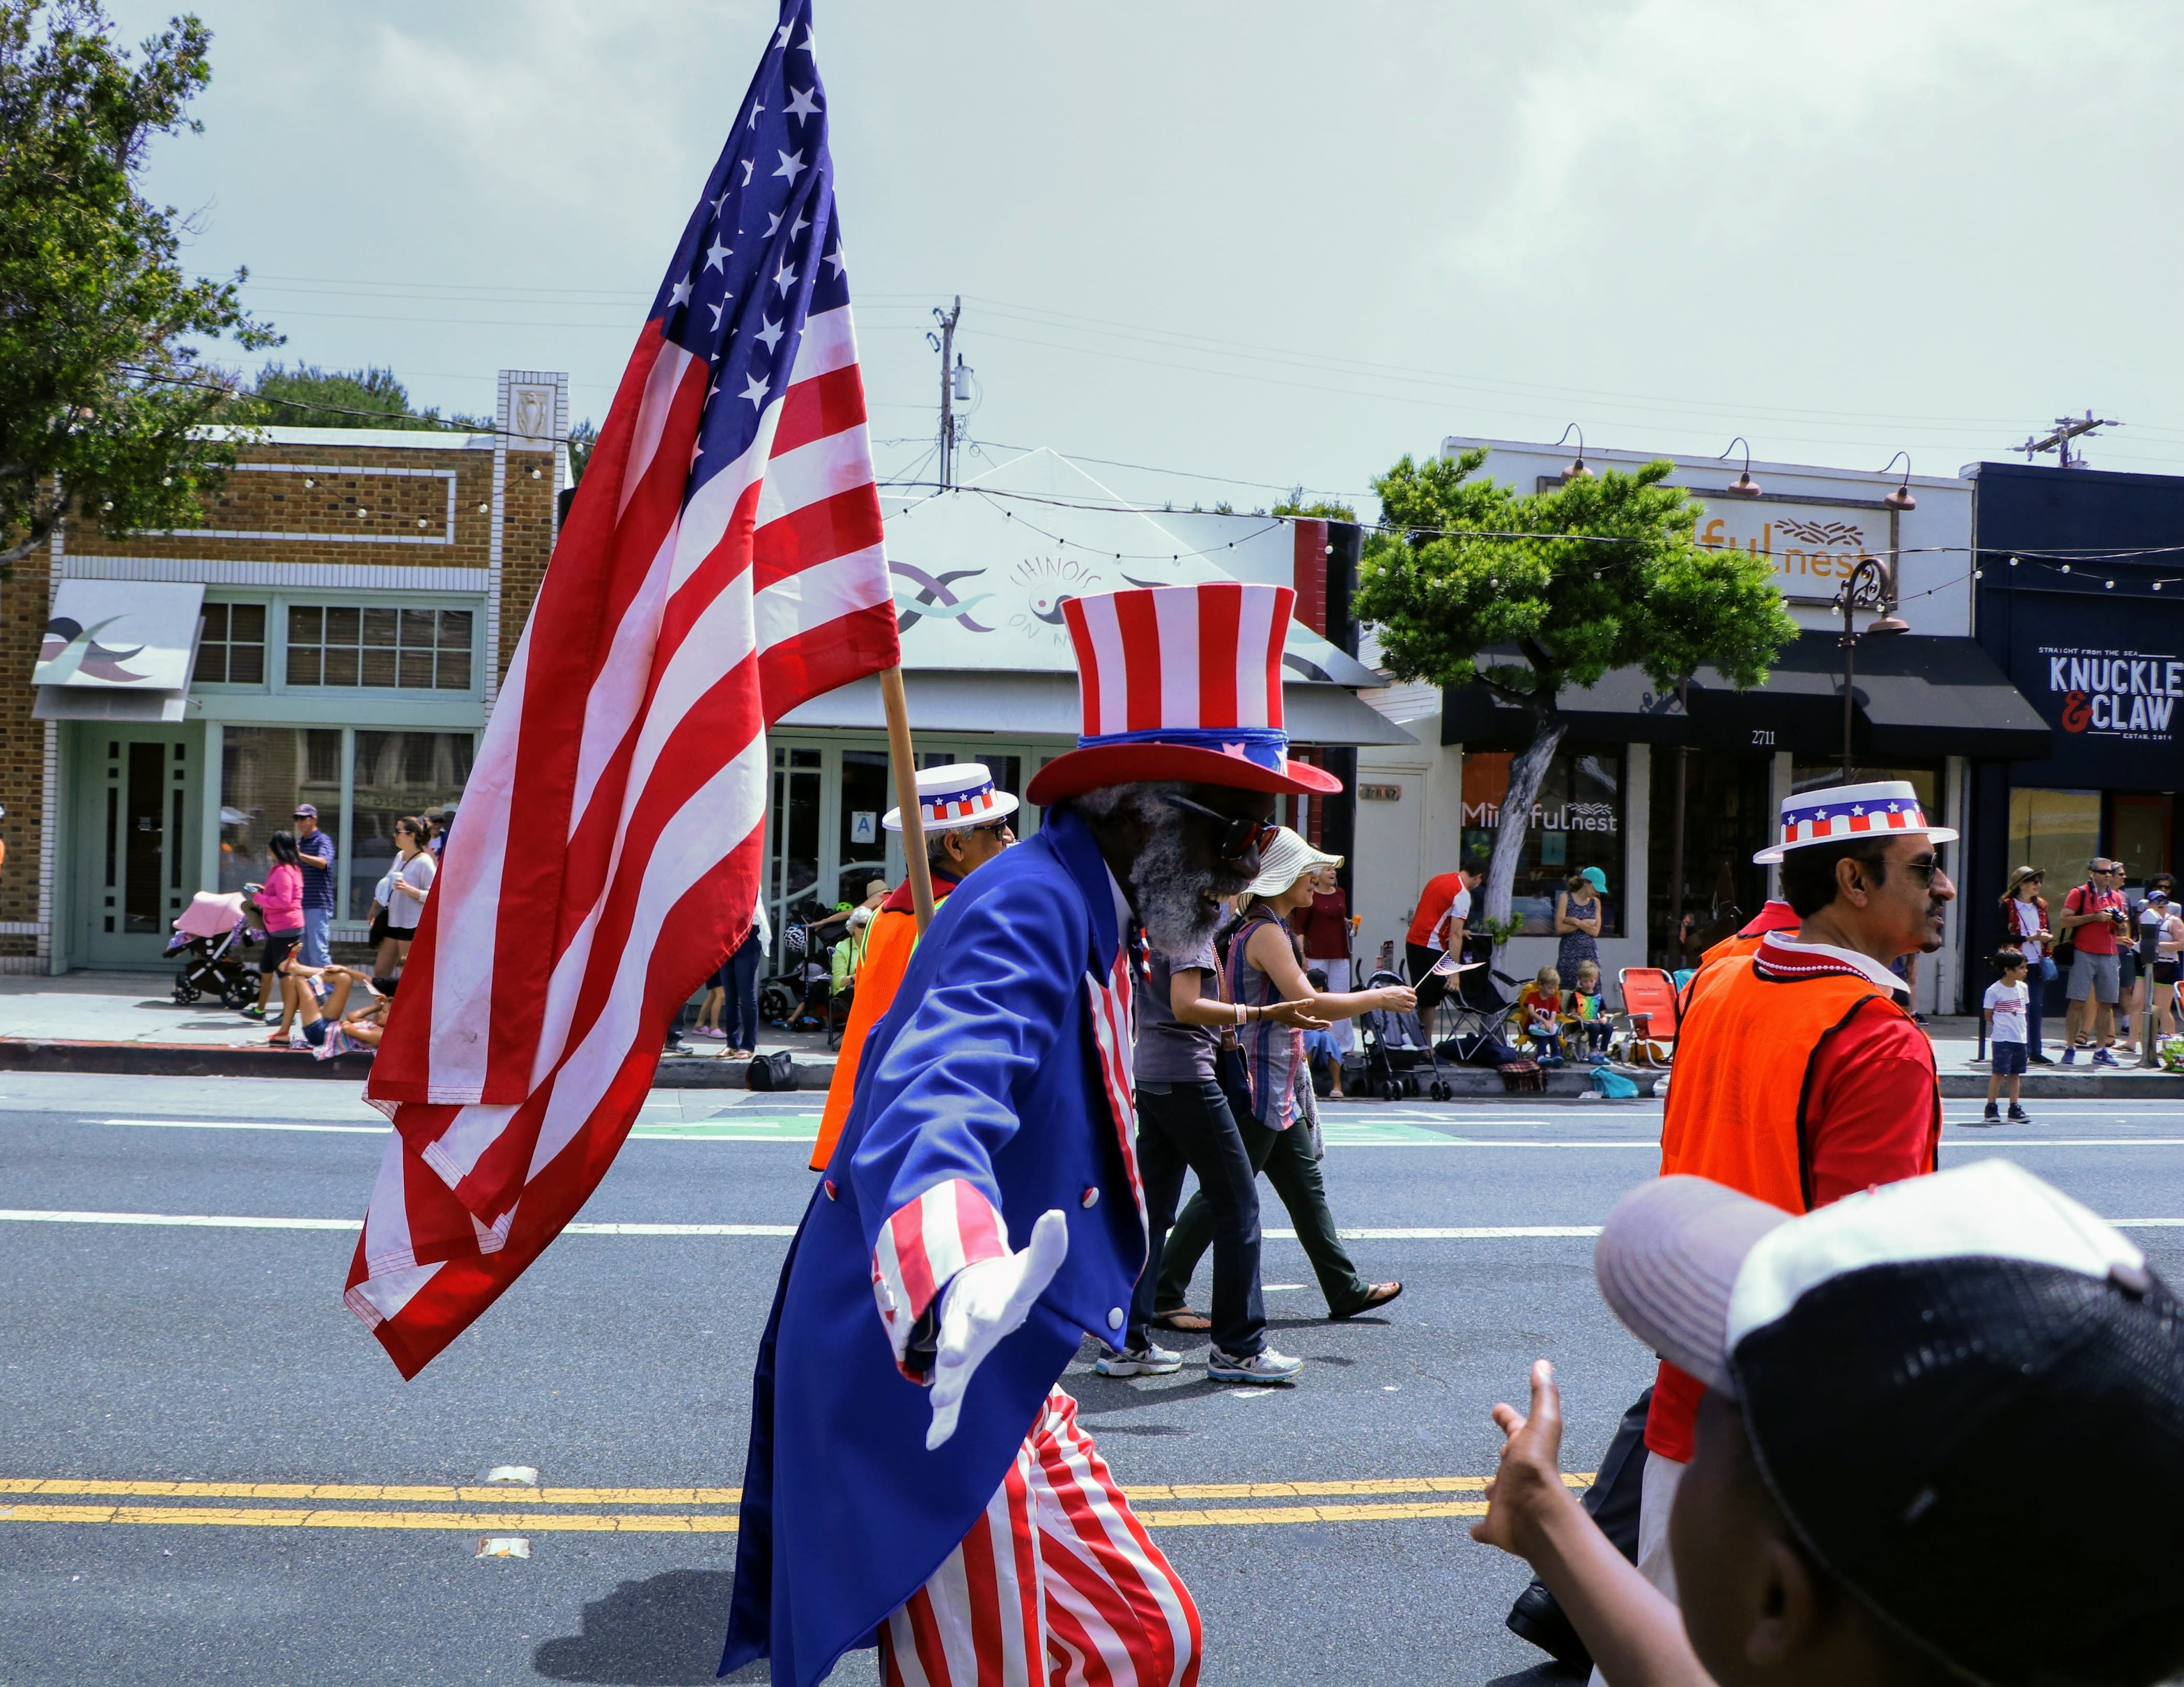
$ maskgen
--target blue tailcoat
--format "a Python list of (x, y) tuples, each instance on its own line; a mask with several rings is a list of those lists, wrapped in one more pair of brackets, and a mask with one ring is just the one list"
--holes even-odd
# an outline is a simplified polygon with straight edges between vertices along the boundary
[[(928, 1578), (983, 1512), (1085, 1330), (1111, 1333), (1144, 1264), (1146, 1237), (1097, 1059), (1087, 977), (1108, 977), (1120, 943), (1109, 875), (1089, 829), (1065, 811), (955, 889), (915, 952), (894, 1005), (868, 1037), (843, 1135), (792, 1244), (758, 1359), (732, 1612), (722, 1673), (770, 1654), (775, 1682), (805, 1687), (825, 1678), (844, 1651), (873, 1644), (875, 1628)], [(1069, 1219), (1067, 1257), (1022, 1328), (1000, 1343), (973, 1375), (953, 1439), (928, 1453), (928, 1395), (900, 1372), (874, 1299), (872, 1263), (879, 1229), (890, 1215), (933, 1186), (959, 1178), (976, 1185), (1006, 1220), (1011, 1248), (1022, 1248), (1039, 1215), (1060, 1208)]]

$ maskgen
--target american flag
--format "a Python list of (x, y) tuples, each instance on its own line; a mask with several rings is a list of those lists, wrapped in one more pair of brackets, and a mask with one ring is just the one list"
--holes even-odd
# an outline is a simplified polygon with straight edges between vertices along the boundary
[(349, 1274), (345, 1301), (410, 1377), (462, 1332), (560, 1232), (599, 1183), (641, 1109), (673, 1012), (744, 938), (760, 888), (768, 724), (808, 699), (900, 661), (836, 209), (825, 97), (815, 65), (809, 0), (786, 0), (728, 142), (682, 234), (593, 452), (495, 708), (367, 1090), (395, 1123)]

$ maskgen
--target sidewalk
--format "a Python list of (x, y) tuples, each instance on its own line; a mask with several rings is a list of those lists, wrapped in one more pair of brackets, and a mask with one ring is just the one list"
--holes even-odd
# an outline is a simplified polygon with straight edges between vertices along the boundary
[[(58, 977), (0, 975), (0, 1069), (159, 1074), (356, 1077), (369, 1068), (370, 1055), (357, 1053), (322, 1061), (309, 1053), (270, 1045), (268, 1027), (208, 999), (185, 1005), (173, 1001), (169, 972), (79, 971)], [(657, 1087), (744, 1088), (744, 1063), (721, 1060), (720, 1044), (684, 1036), (684, 1053), (662, 1056)], [(759, 1052), (790, 1051), (800, 1089), (824, 1089), (830, 1082), (835, 1057), (822, 1034), (772, 1032)]]
[[(2118, 1050), (2119, 1067), (2097, 1066), (2090, 1063), (2090, 1050), (2081, 1050), (2075, 1066), (2061, 1066), (2060, 1016), (2048, 1020), (2043, 1050), (2058, 1065), (2031, 1067), (2023, 1081), (2022, 1092), (2027, 1097), (2115, 1099), (2136, 1095), (2142, 1099), (2184, 1099), (2184, 1075), (2140, 1066), (2136, 1053)], [(1932, 1041), (1944, 1096), (1953, 1098), (1984, 1096), (1990, 1070), (1988, 1061), (1981, 1055), (1978, 1019), (1966, 1016), (1932, 1017), (1925, 1027)]]

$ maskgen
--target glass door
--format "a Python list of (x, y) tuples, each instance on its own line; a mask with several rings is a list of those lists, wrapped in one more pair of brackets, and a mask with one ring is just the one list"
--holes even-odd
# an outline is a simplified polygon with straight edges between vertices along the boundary
[(78, 727), (81, 768), (76, 834), (81, 844), (77, 860), (84, 958), (93, 967), (146, 967), (161, 965), (174, 919), (185, 909), (198, 886), (203, 730), (201, 727), (136, 727), (88, 723)]
[(805, 923), (822, 911), (814, 895), (820, 871), (822, 755), (819, 749), (775, 745), (772, 749), (772, 782), (768, 814), (767, 866), (765, 888), (769, 917), (777, 938), (772, 958), (777, 965), (783, 954), (778, 937), (791, 925)]

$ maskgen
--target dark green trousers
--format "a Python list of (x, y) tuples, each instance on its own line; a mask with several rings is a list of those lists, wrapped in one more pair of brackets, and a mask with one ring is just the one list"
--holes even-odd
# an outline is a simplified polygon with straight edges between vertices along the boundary
[[(1312, 1157), (1310, 1134), (1301, 1122), (1282, 1132), (1272, 1131), (1251, 1117), (1237, 1121), (1253, 1172), (1262, 1172), (1290, 1216), (1331, 1311), (1339, 1316), (1355, 1312), (1363, 1306), (1372, 1287), (1358, 1272), (1338, 1238), (1318, 1161)], [(1162, 1256), (1155, 1299), (1156, 1312), (1178, 1311), (1187, 1305), (1191, 1278), (1213, 1239), (1212, 1211), (1202, 1192), (1195, 1191), (1170, 1230)]]

